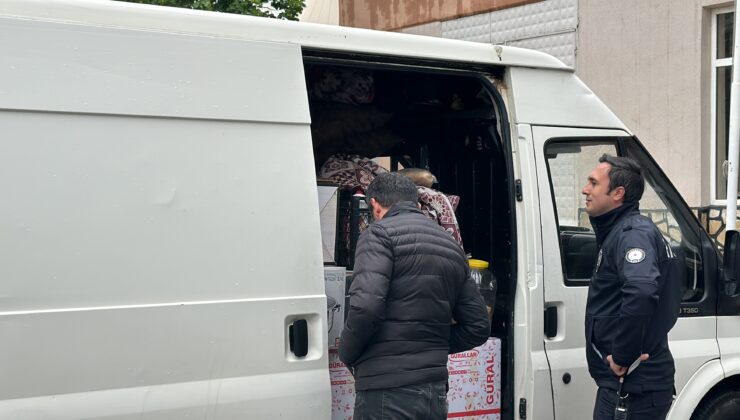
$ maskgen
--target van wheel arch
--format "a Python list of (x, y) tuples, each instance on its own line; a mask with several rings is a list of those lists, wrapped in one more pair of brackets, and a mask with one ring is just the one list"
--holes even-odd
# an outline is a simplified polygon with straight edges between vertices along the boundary
[(702, 399), (696, 409), (691, 416), (691, 420), (731, 420), (740, 419), (740, 375), (736, 375), (725, 379), (715, 385)]

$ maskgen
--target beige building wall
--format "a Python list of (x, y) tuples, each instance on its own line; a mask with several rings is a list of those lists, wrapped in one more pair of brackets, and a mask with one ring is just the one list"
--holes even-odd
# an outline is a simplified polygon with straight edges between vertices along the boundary
[(305, 22), (317, 23), (324, 24), (339, 25), (339, 0), (305, 0), (305, 7), (299, 18), (300, 21)]
[(728, 1), (698, 0), (580, 0), (576, 63), (577, 74), (636, 134), (665, 171), (691, 206), (707, 205), (710, 199), (711, 143), (710, 97), (711, 11), (713, 7), (727, 5)]
[(449, 20), (460, 17), (537, 2), (542, 0), (339, 0), (340, 18), (340, 25), (345, 26), (383, 30), (397, 30), (407, 27), (431, 22)]

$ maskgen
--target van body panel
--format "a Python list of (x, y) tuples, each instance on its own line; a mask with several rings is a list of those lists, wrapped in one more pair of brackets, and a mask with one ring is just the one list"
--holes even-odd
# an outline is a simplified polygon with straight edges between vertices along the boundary
[(121, 27), (160, 32), (198, 34), (223, 38), (288, 43), (316, 49), (437, 60), (452, 62), (486, 64), (506, 66), (510, 65), (560, 69), (568, 73), (574, 71), (554, 57), (538, 51), (508, 46), (500, 46), (414, 35), (335, 26), (277, 20), (225, 13), (218, 13), (186, 9), (93, 0), (59, 0), (52, 2), (45, 0), (3, 0), (0, 4), (0, 15), (68, 22), (96, 26)]
[(724, 372), (720, 359), (715, 359), (707, 362), (697, 369), (693, 374), (684, 387), (680, 390), (665, 420), (689, 420), (692, 414), (702, 399), (710, 389), (724, 378)]
[(705, 317), (681, 317), (669, 333), (669, 346), (674, 359), (676, 369), (675, 380), (675, 387), (679, 391), (685, 386), (696, 371), (707, 362), (720, 356), (716, 335), (718, 318), (713, 316)]
[(0, 77), (4, 81), (0, 90), (0, 108), (8, 109), (165, 117), (274, 122), (309, 124), (310, 118), (307, 101), (291, 100), (306, 93), (300, 49), (297, 45), (251, 42), (200, 36), (191, 36), (16, 19), (0, 17), (0, 54), (3, 58)]
[(535, 125), (610, 128), (627, 131), (626, 127), (606, 105), (573, 73), (518, 67), (509, 68), (510, 75), (510, 86), (513, 100), (509, 104), (516, 123), (525, 123)]
[[(24, 343), (5, 347), (2, 357), (11, 362), (3, 365), (4, 378), (15, 378), (0, 383), (0, 395), (8, 400), (133, 387), (141, 385), (156, 386), (254, 376), (269, 380), (269, 374), (307, 371), (320, 370), (322, 361), (321, 341), (312, 340), (308, 355), (298, 363), (290, 354), (284, 334), (284, 319), (271, 314), (274, 308), (289, 305), (294, 308), (296, 315), (302, 314), (308, 318), (320, 318), (320, 313), (311, 313), (322, 301), (322, 295), (311, 297), (169, 304), (161, 305), (75, 309), (2, 315), (4, 340), (10, 343)], [(258, 328), (244, 330), (245, 319), (262, 319)], [(272, 349), (270, 343), (285, 343), (282, 349)], [(243, 400), (251, 399), (250, 391), (245, 393)], [(311, 319), (319, 327), (321, 320)], [(312, 332), (320, 337), (321, 331)], [(209, 329), (198, 327), (207, 324)], [(255, 342), (266, 344), (254, 346)]]
[[(305, 361), (290, 360), (288, 348), (276, 349), (270, 343), (285, 343), (283, 321), (275, 308), (289, 306), (297, 313), (308, 313), (325, 304), (325, 297), (321, 295), (309, 298), (270, 299), (253, 301), (185, 303), (159, 306), (109, 308), (3, 315), (1, 333), (5, 342), (13, 344), (2, 349), (3, 377), (14, 379), (3, 381), (0, 390), (0, 418), (135, 418), (176, 418), (213, 416), (220, 419), (243, 418), (269, 418), (280, 415), (290, 418), (328, 418), (328, 399), (320, 385), (329, 384), (321, 328), (321, 313), (313, 313), (310, 317), (316, 327), (312, 334), (313, 344)], [(292, 404), (283, 404), (288, 394)]]
[(719, 350), (722, 357), (723, 363), (728, 376), (740, 374), (740, 337), (738, 333), (740, 330), (740, 316), (717, 316), (717, 337), (719, 345)]
[[(268, 419), (277, 416), (299, 419), (327, 419), (331, 416), (326, 407), (327, 403), (314, 392), (311, 385), (325, 379), (323, 373), (316, 371), (295, 372), (234, 378), (226, 378), (215, 383), (211, 380), (106, 390), (4, 401), (0, 409), (1, 418), (20, 420), (50, 419), (61, 420), (74, 420), (96, 418), (123, 420), (133, 419), (164, 420), (191, 418), (207, 418), (230, 419), (241, 418)], [(289, 404), (285, 404), (285, 386), (288, 382), (308, 395), (295, 395)], [(246, 395), (244, 389), (255, 390)]]
[[(9, 66), (3, 66), (3, 108), (0, 112), (0, 189), (3, 193), (0, 278), (0, 336), (5, 344), (0, 349), (0, 418), (164, 418), (207, 417), (228, 419), (242, 417), (329, 418), (331, 406), (326, 335), (326, 300), (324, 292), (319, 220), (312, 153), (307, 100), (299, 48), (229, 41), (231, 54), (241, 50), (241, 71), (251, 71), (244, 79), (275, 74), (276, 56), (282, 64), (296, 63), (287, 88), (274, 78), (264, 83), (281, 89), (241, 96), (243, 113), (208, 114), (195, 107), (168, 113), (164, 103), (141, 105), (143, 116), (119, 115), (137, 111), (132, 105), (108, 104), (111, 94), (147, 98), (154, 84), (136, 84), (141, 68), (116, 78), (107, 70), (86, 73), (93, 79), (77, 78), (60, 65), (61, 80), (49, 75), (35, 80), (39, 92), (28, 99), (9, 85), (16, 82), (35, 89)], [(88, 46), (102, 53), (112, 48), (133, 62), (156, 53), (135, 32), (106, 30), (108, 45)], [(67, 30), (59, 25), (53, 31), (61, 42), (37, 43), (32, 54), (1, 42), (2, 52), (35, 64), (71, 40), (83, 42), (77, 27)], [(308, 323), (308, 355), (299, 359), (289, 349), (288, 328), (298, 318)], [(192, 78), (191, 104), (212, 102), (207, 77)], [(94, 54), (84, 54), (64, 62), (82, 68), (95, 66)], [(286, 122), (226, 121), (229, 117), (259, 120), (279, 119), (285, 109)], [(273, 55), (271, 61), (251, 62), (249, 50), (253, 46), (257, 55)], [(171, 103), (178, 102), (169, 87), (157, 91)], [(45, 88), (52, 99), (45, 106), (40, 95)], [(87, 105), (78, 102), (77, 90), (85, 92)], [(213, 68), (228, 64), (226, 55)], [(192, 37), (177, 36), (186, 46)], [(282, 159), (267, 165), (266, 157)], [(239, 80), (235, 70), (227, 79)], [(33, 73), (33, 65), (21, 69)]]
[[(324, 294), (318, 209), (305, 205), (317, 201), (310, 148), (308, 126), (126, 117), (5, 111), (0, 114), (0, 123), (8, 134), (0, 142), (0, 187), (8, 198), (0, 209), (4, 225), (0, 271), (3, 281), (2, 312), (172, 303), (317, 295)], [(263, 156), (280, 155), (285, 165), (265, 165)]]

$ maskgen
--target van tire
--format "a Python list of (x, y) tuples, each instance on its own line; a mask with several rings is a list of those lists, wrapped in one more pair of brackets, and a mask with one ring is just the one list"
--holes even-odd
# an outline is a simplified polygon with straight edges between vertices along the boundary
[(724, 389), (723, 391), (710, 396), (694, 411), (691, 420), (735, 420), (740, 419), (740, 390), (736, 389)]

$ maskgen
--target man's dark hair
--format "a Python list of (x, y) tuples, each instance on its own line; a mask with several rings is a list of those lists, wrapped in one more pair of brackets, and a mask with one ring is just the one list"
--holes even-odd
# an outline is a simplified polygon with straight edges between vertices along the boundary
[(643, 194), (645, 181), (641, 168), (637, 162), (631, 158), (615, 156), (604, 154), (599, 159), (600, 163), (607, 163), (611, 165), (609, 172), (609, 192), (620, 186), (624, 187), (625, 191), (625, 195), (624, 202), (638, 202), (641, 198)]
[(397, 203), (403, 201), (410, 201), (416, 203), (418, 200), (418, 193), (416, 185), (406, 176), (398, 173), (382, 173), (377, 176), (368, 187), (366, 191), (366, 195), (368, 199), (373, 198), (384, 208), (388, 208)]

